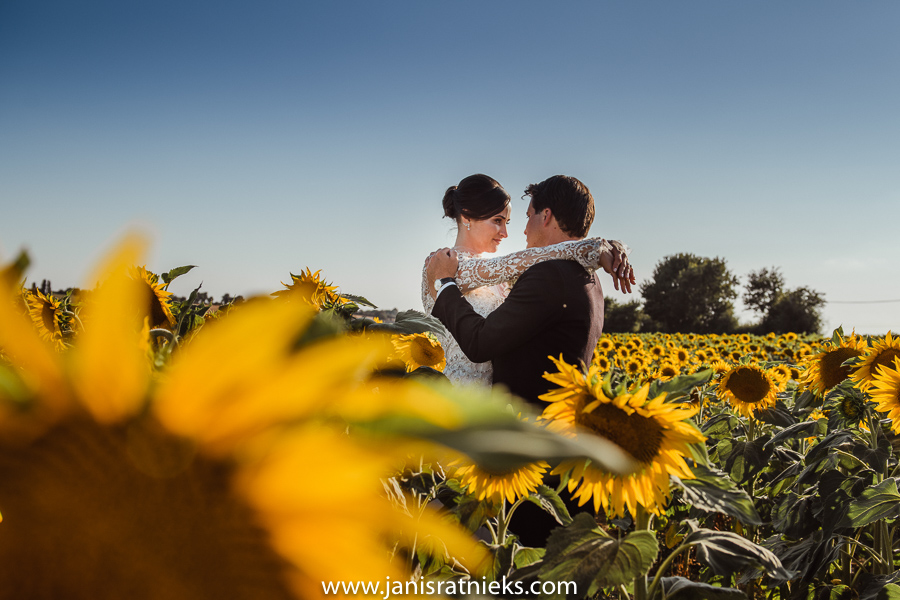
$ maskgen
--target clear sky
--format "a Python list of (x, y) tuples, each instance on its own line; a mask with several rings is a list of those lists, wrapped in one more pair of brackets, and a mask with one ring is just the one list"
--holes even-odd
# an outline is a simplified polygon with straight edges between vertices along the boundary
[[(524, 187), (556, 173), (574, 175), (591, 187), (599, 212), (590, 234), (628, 242), (639, 279), (648, 278), (662, 257), (680, 252), (723, 258), (742, 282), (749, 271), (779, 265), (789, 287), (808, 286), (826, 294), (825, 325), (875, 334), (900, 329), (900, 303), (840, 304), (900, 298), (900, 3), (892, 1), (621, 1), (559, 2), (508, 0), (438, 2), (159, 0), (0, 0), (0, 261), (27, 247), (33, 259), (29, 280), (50, 279), (56, 288), (83, 284), (93, 262), (131, 225), (149, 232), (155, 242), (147, 266), (158, 273), (187, 263), (200, 266), (172, 287), (182, 295), (200, 283), (212, 295), (276, 291), (294, 270), (319, 269), (347, 293), (362, 294), (383, 308), (418, 308), (421, 265), (429, 251), (452, 244), (456, 234), (440, 208), (444, 190), (466, 175), (481, 171), (498, 179), (514, 196), (511, 234), (500, 252), (524, 248)], [(627, 300), (608, 285), (608, 296)]]

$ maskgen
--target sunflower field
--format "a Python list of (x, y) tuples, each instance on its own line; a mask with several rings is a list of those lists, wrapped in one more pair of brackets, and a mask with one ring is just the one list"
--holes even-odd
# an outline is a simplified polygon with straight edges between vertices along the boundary
[[(220, 306), (197, 301), (199, 289), (177, 301), (167, 286), (194, 267), (186, 266), (155, 274), (141, 265), (147, 242), (132, 235), (99, 264), (87, 287), (59, 295), (23, 287), (27, 255), (0, 269), (0, 598), (305, 598), (406, 595), (548, 597), (654, 600), (900, 598), (900, 574), (897, 570), (900, 463), (900, 338), (835, 331), (831, 337), (780, 335), (613, 334), (601, 338), (590, 365), (571, 365), (552, 357), (544, 411), (537, 415), (504, 391), (450, 386), (445, 377), (440, 322), (415, 311), (400, 312), (392, 324), (358, 314), (370, 301), (344, 292), (307, 267), (271, 295)], [(524, 505), (537, 506), (559, 525), (541, 547), (526, 546), (516, 532), (515, 515)]]

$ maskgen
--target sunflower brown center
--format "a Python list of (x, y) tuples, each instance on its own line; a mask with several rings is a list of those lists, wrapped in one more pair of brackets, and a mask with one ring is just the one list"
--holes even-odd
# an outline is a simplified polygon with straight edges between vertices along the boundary
[(851, 368), (846, 366), (842, 366), (842, 363), (852, 357), (860, 356), (862, 352), (854, 348), (838, 348), (825, 354), (820, 360), (820, 370), (823, 385), (825, 389), (833, 387), (840, 383), (850, 375)]
[(622, 448), (636, 459), (646, 464), (651, 463), (658, 454), (664, 437), (663, 427), (653, 417), (646, 417), (636, 413), (630, 415), (618, 407), (608, 404), (602, 404), (589, 413), (583, 411), (578, 419), (578, 423), (595, 433), (610, 440)]
[(0, 574), (3, 578), (3, 597), (48, 600), (58, 598), (164, 598), (174, 600), (220, 598), (282, 600), (290, 597), (283, 578), (287, 567), (270, 546), (267, 535), (255, 523), (254, 513), (230, 489), (231, 466), (186, 454), (184, 444), (156, 428), (103, 428), (91, 422), (77, 421), (58, 426), (31, 444), (9, 446), (0, 441), (0, 504), (4, 512), (3, 533), (0, 537)]
[(55, 312), (53, 307), (47, 302), (42, 303), (41, 318), (44, 326), (51, 334), (55, 332), (56, 327), (55, 320)]
[(770, 383), (763, 373), (750, 368), (743, 367), (738, 369), (730, 375), (727, 381), (726, 387), (739, 401), (752, 404), (762, 401), (770, 393)]
[(873, 363), (873, 367), (871, 371), (872, 376), (876, 375), (880, 372), (882, 367), (894, 369), (894, 358), (900, 357), (900, 350), (893, 348), (888, 348), (879, 353)]
[(169, 320), (162, 303), (163, 301), (156, 293), (151, 285), (144, 283), (144, 289), (145, 297), (148, 314), (151, 327), (158, 327), (170, 325)]
[(440, 357), (439, 348), (433, 346), (427, 341), (417, 341), (412, 346), (410, 350), (414, 362), (426, 366), (434, 366), (440, 362)]

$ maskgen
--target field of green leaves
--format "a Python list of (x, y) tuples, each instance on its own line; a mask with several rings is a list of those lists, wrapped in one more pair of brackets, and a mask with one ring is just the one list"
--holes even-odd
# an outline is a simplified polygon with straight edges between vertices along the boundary
[[(322, 598), (329, 581), (381, 581), (402, 596), (406, 583), (442, 582), (444, 595), (501, 594), (510, 587), (485, 588), (489, 582), (515, 583), (520, 591), (545, 582), (575, 582), (570, 598), (664, 599), (900, 599), (898, 560), (900, 389), (900, 339), (835, 330), (831, 337), (780, 335), (611, 334), (601, 338), (590, 366), (548, 361), (546, 408), (539, 416), (502, 391), (450, 386), (440, 372), (445, 365), (437, 321), (414, 311), (401, 312), (393, 324), (359, 316), (360, 308), (373, 306), (365, 298), (346, 294), (307, 268), (269, 296), (221, 306), (197, 302), (197, 294), (176, 302), (166, 288), (190, 266), (155, 275), (141, 266), (146, 243), (129, 237), (96, 268), (91, 287), (54, 295), (23, 287), (27, 256), (0, 269), (0, 577), (11, 598), (88, 597), (101, 588), (108, 597)], [(509, 522), (525, 502), (542, 508), (560, 523), (543, 548), (524, 547)]]

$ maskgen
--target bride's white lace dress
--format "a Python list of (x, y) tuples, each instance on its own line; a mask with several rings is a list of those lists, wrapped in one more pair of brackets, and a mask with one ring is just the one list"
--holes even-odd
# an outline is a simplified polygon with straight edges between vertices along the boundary
[[(583, 240), (567, 242), (545, 247), (527, 249), (512, 254), (496, 257), (483, 254), (478, 255), (458, 250), (459, 267), (455, 279), (466, 299), (480, 316), (486, 317), (504, 302), (512, 284), (529, 267), (544, 261), (561, 259), (578, 261), (585, 268), (595, 270), (599, 268), (601, 256), (612, 249), (611, 243), (598, 237)], [(444, 373), (454, 385), (475, 384), (490, 386), (492, 381), (492, 366), (491, 362), (477, 363), (470, 362), (450, 334), (438, 336), (444, 350), (447, 362)], [(435, 300), (429, 292), (425, 267), (423, 267), (421, 290), (423, 304), (426, 314), (431, 315)]]

